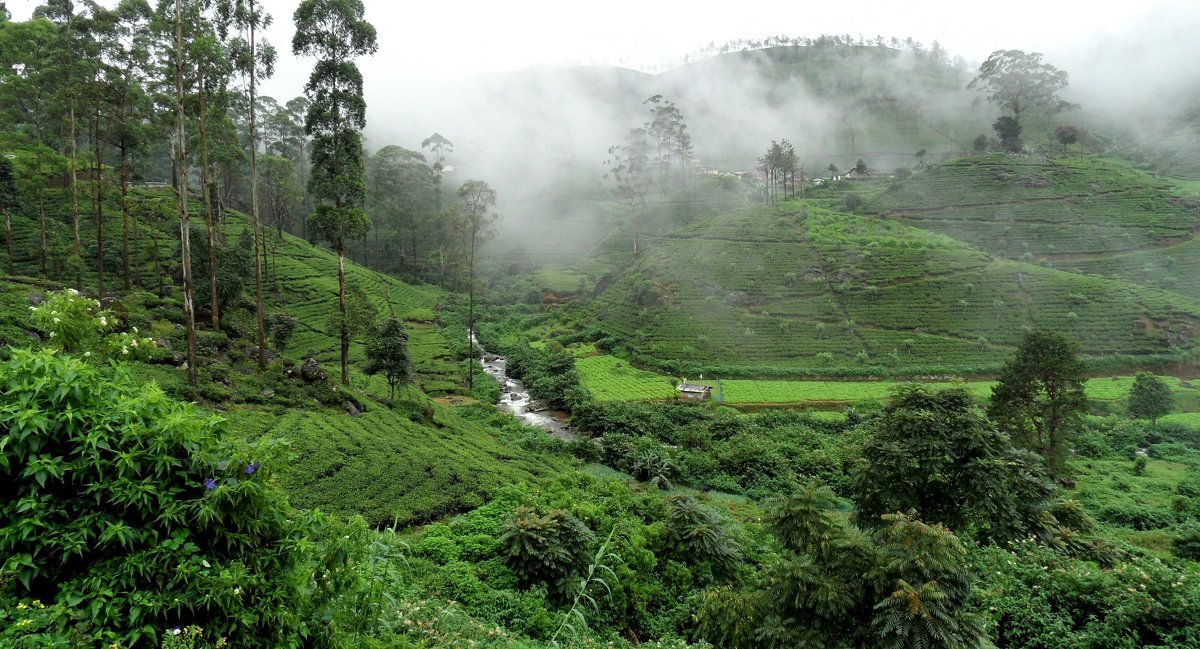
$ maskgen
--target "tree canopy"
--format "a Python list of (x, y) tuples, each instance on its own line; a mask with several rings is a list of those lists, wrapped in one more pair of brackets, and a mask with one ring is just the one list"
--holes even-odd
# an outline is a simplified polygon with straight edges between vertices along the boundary
[(1169, 387), (1162, 379), (1150, 372), (1143, 371), (1137, 374), (1128, 399), (1128, 412), (1131, 417), (1151, 419), (1151, 426), (1156, 425), (1156, 420), (1160, 417), (1169, 413), (1173, 404), (1173, 396)]
[(1043, 455), (1051, 478), (1056, 479), (1061, 475), (1066, 448), (1064, 443), (1073, 433), (1087, 405), (1083, 387), (1085, 367), (1078, 355), (1076, 344), (1059, 334), (1035, 330), (1024, 336), (1015, 355), (1004, 367), (993, 391), (988, 412), (1001, 431), (1009, 433), (1016, 442)]
[(933, 392), (915, 384), (902, 387), (874, 426), (871, 436), (863, 448), (863, 460), (852, 482), (859, 525), (878, 526), (883, 515), (899, 511), (909, 511), (925, 522), (942, 524), (952, 529), (974, 532), (985, 538), (1009, 539), (1029, 535), (1029, 524), (1048, 508), (1054, 491), (1037, 462), (1011, 446), (1008, 437), (995, 429), (965, 389), (954, 388)]
[(1042, 53), (1027, 53), (1021, 50), (996, 50), (980, 66), (978, 76), (969, 83), (968, 88), (980, 87), (988, 93), (987, 98), (1009, 112), (1019, 127), (1023, 116), (1030, 110), (1042, 111), (1048, 114), (1056, 113), (1076, 106), (1059, 97), (1058, 93), (1068, 85), (1068, 73), (1042, 61)]
[(410, 371), (411, 361), (408, 350), (408, 334), (402, 323), (395, 318), (388, 318), (372, 334), (366, 346), (368, 364), (364, 371), (369, 375), (383, 373), (388, 383), (390, 391), (390, 399), (394, 400), (396, 386), (408, 380)]

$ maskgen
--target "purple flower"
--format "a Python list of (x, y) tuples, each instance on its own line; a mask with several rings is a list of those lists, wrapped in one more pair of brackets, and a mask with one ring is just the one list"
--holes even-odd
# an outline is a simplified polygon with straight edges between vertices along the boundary
[(203, 483), (205, 487), (208, 491), (214, 490), (217, 486), (214, 478), (208, 478)]
[(255, 463), (249, 463), (245, 468), (245, 472), (247, 475), (251, 475), (255, 473), (259, 468), (259, 464)]

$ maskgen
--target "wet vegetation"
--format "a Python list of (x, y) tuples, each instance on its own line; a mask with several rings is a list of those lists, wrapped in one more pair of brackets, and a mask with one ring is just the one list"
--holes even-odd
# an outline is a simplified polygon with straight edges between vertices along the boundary
[[(584, 132), (568, 150), (552, 136), (529, 139), (514, 157), (455, 132), (454, 106), (438, 134), (363, 151), (364, 80), (351, 62), (379, 46), (360, 2), (304, 1), (293, 51), (323, 56), (303, 96), (283, 104), (255, 93), (277, 56), (258, 39), (268, 22), (258, 2), (49, 4), (14, 22), (0, 1), (0, 208), (5, 218), (0, 307), (0, 647), (222, 647), (1132, 647), (1193, 648), (1200, 640), (1200, 397), (1194, 384), (1200, 299), (1190, 250), (1200, 218), (1195, 179), (1166, 175), (1166, 149), (1131, 150), (1086, 113), (1061, 115), (1066, 74), (1033, 55), (1002, 49), (976, 70), (914, 40), (776, 37), (707, 47), (704, 58), (659, 75), (599, 68), (509, 75), (482, 128), (569, 81), (561, 114), (534, 129), (517, 120), (496, 132)], [(492, 406), (512, 389), (480, 368), (482, 354), (503, 354), (507, 372), (563, 424), (553, 437)], [(989, 82), (1014, 69), (1033, 78), (1035, 105), (1015, 104)], [(676, 389), (684, 382), (713, 388), (695, 401)], [(556, 128), (585, 115), (596, 129)]]

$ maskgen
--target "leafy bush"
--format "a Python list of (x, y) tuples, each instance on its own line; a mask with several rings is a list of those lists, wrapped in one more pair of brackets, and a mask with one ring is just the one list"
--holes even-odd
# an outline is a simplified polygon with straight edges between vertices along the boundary
[(543, 515), (526, 506), (519, 506), (506, 523), (499, 538), (507, 562), (524, 588), (542, 582), (557, 596), (565, 598), (570, 595), (574, 580), (587, 565), (596, 535), (585, 525), (565, 510), (554, 509)]
[(1200, 525), (1193, 523), (1181, 529), (1174, 542), (1174, 551), (1177, 556), (1188, 560), (1200, 562)]
[(1096, 515), (1102, 521), (1142, 531), (1166, 528), (1175, 524), (1176, 516), (1170, 511), (1155, 509), (1139, 505), (1124, 503), (1117, 503), (1103, 506)]
[(269, 314), (266, 318), (266, 324), (272, 343), (277, 350), (281, 352), (285, 350), (293, 334), (298, 323), (298, 318), (281, 311)]
[(121, 325), (118, 317), (110, 310), (101, 310), (99, 301), (83, 296), (72, 288), (49, 294), (44, 302), (30, 309), (33, 326), (48, 334), (46, 340), (50, 347), (70, 353), (77, 353), (86, 358), (123, 358), (134, 357), (143, 358), (151, 353), (155, 345), (153, 339), (139, 336), (138, 328), (134, 327), (127, 332), (120, 331)]
[(743, 548), (732, 529), (732, 524), (718, 516), (716, 512), (686, 495), (675, 495), (670, 498), (666, 526), (666, 540), (671, 554), (685, 563), (707, 562), (711, 564), (715, 573), (730, 577), (743, 560)]
[(266, 481), (265, 446), (254, 452), (238, 452), (217, 442), (220, 419), (198, 416), (192, 407), (169, 400), (156, 386), (135, 380), (125, 369), (101, 370), (70, 357), (48, 351), (18, 351), (0, 367), (0, 384), (7, 396), (0, 410), (0, 554), (0, 610), (9, 602), (37, 599), (56, 603), (54, 628), (87, 645), (155, 642), (163, 629), (197, 623), (213, 638), (227, 636), (233, 646), (294, 645), (308, 632), (306, 593), (310, 570), (300, 549), (308, 525)]

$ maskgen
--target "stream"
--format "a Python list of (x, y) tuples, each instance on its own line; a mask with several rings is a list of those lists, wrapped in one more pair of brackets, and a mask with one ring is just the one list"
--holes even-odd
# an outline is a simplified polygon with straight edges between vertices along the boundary
[(566, 422), (568, 414), (562, 411), (551, 410), (542, 402), (532, 400), (531, 396), (522, 382), (507, 376), (506, 368), (507, 358), (489, 353), (485, 351), (480, 361), (485, 371), (502, 386), (502, 392), (496, 407), (509, 411), (525, 424), (544, 429), (553, 437), (567, 441), (578, 440), (577, 436)]

